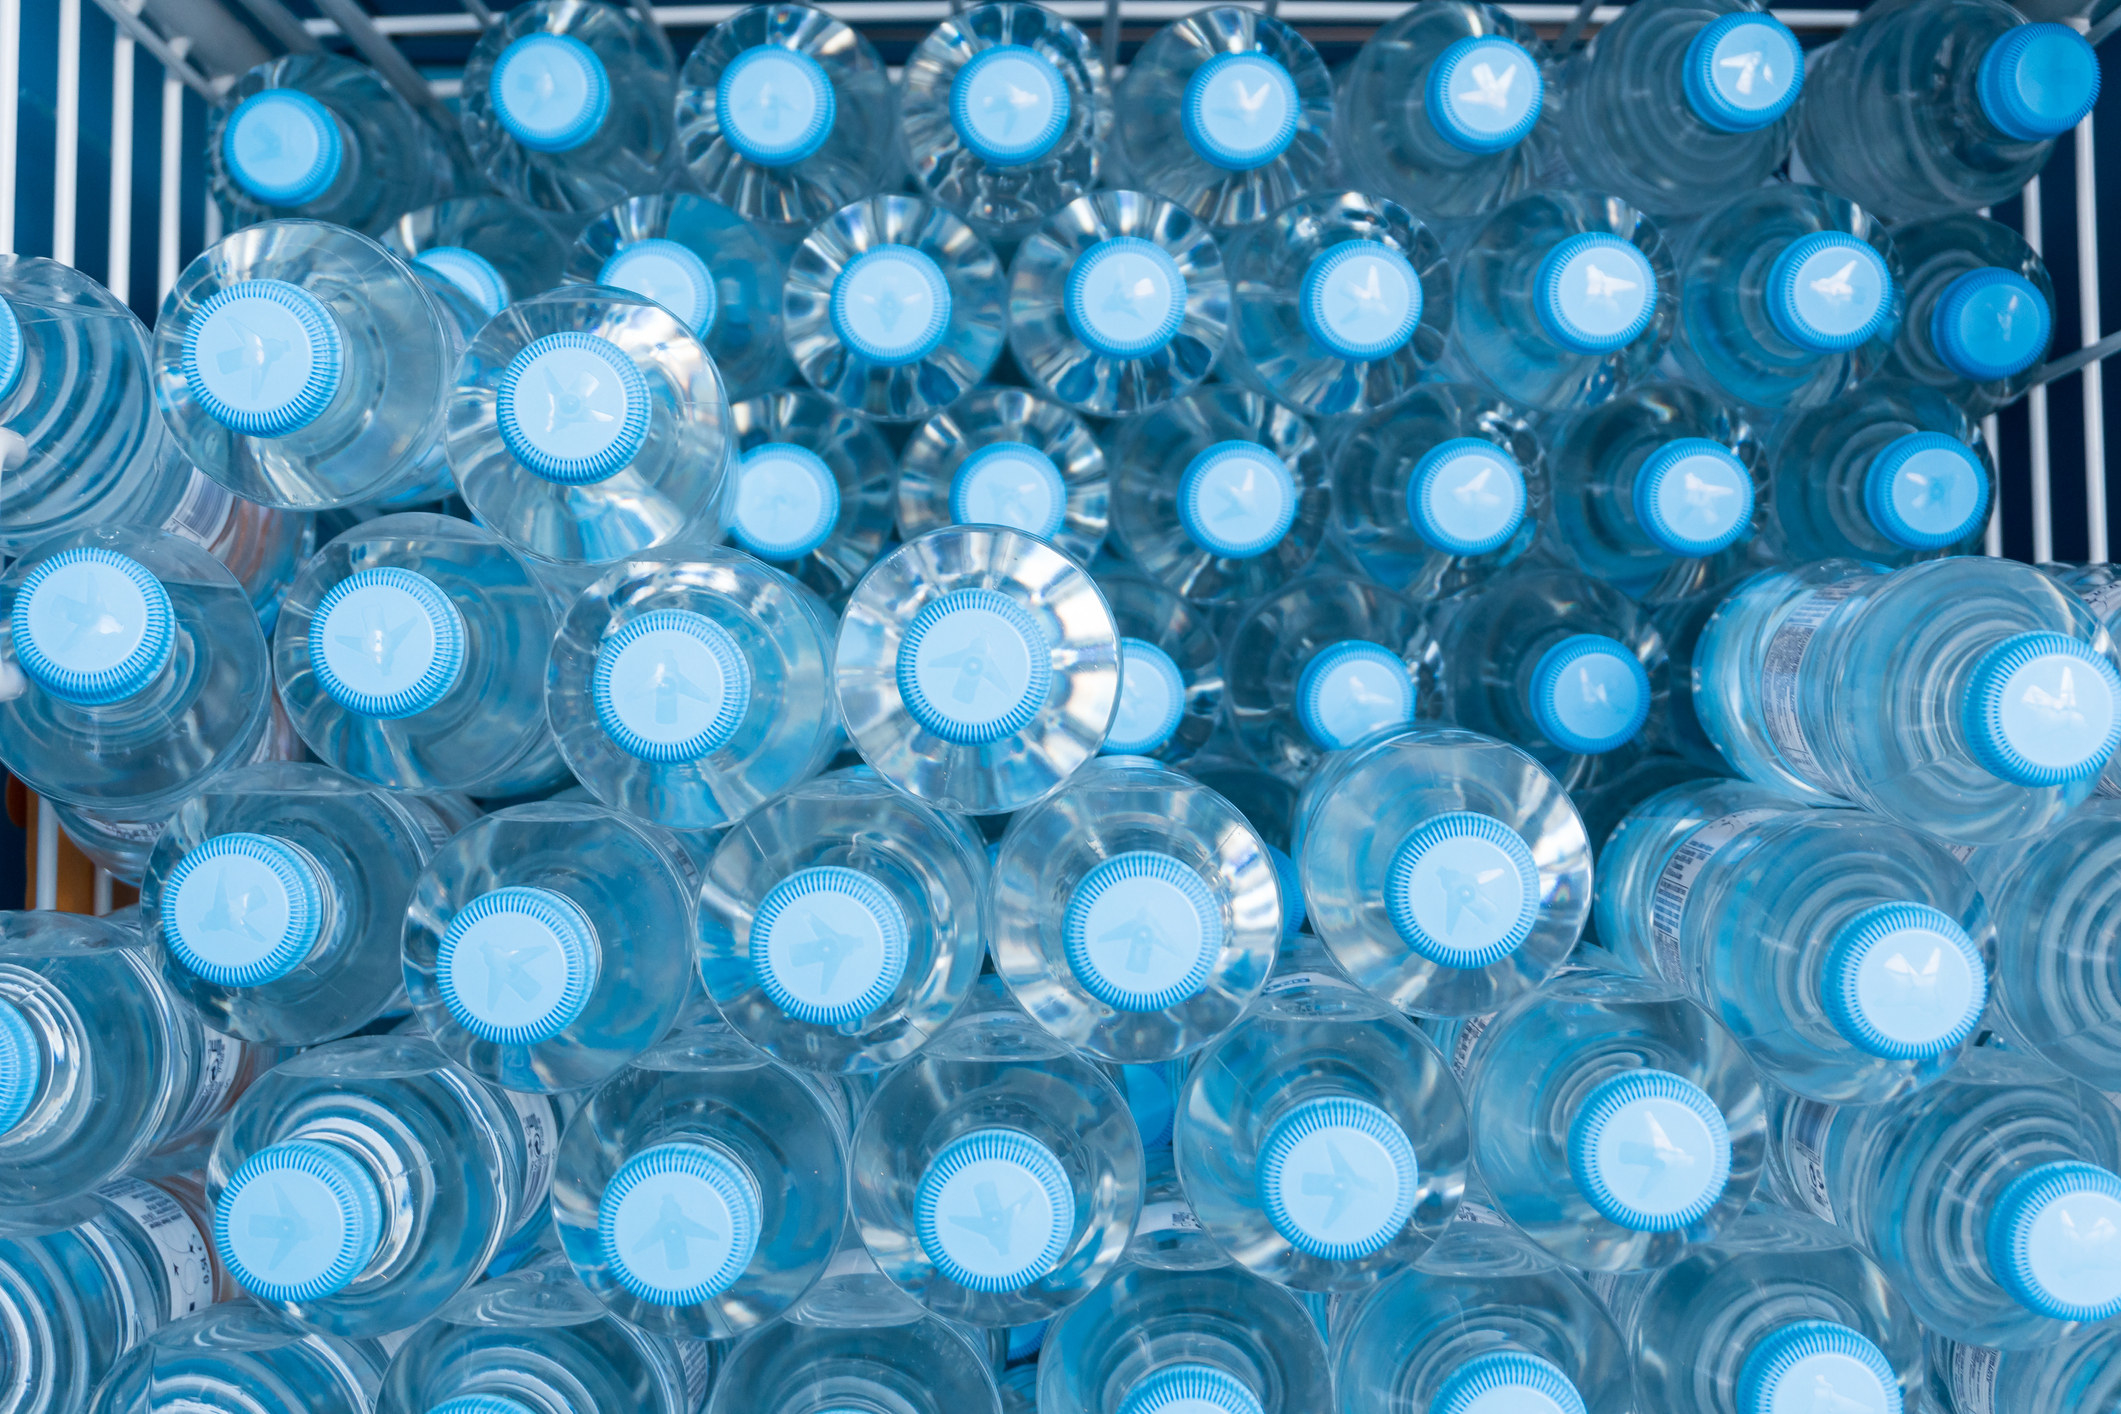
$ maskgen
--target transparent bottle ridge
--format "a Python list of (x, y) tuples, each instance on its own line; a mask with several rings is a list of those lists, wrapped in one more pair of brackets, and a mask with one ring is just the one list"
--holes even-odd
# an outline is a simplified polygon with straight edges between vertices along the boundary
[(839, 604), (881, 551), (893, 522), (892, 447), (877, 427), (861, 414), (813, 391), (781, 390), (733, 406), (732, 427), (741, 454), (727, 517), (732, 541), (750, 554), (784, 568), (806, 587)]
[[(2043, 572), (2076, 594), (2093, 616), (2112, 633), (2117, 625), (2116, 608), (2121, 605), (2121, 593), (2113, 589), (2116, 579), (2114, 572), (2104, 564), (2049, 563), (2041, 566)], [(2094, 792), (2102, 796), (2121, 795), (2121, 761), (2110, 758)]]
[(383, 1344), (373, 1339), (352, 1339), (306, 1330), (278, 1314), (243, 1302), (226, 1302), (160, 1329), (132, 1348), (105, 1379), (88, 1409), (93, 1414), (188, 1414), (201, 1408), (200, 1397), (232, 1400), (255, 1414), (368, 1414), (388, 1360)]
[(835, 1408), (888, 1408), (908, 1414), (1002, 1414), (994, 1374), (961, 1328), (935, 1316), (895, 1314), (883, 1323), (776, 1321), (739, 1347), (719, 1374), (705, 1414), (802, 1414), (822, 1398), (833, 1400)]
[(377, 235), (384, 246), (408, 264), (443, 278), (465, 294), (488, 318), (515, 301), (559, 285), (569, 248), (546, 213), (500, 196), (458, 196), (402, 212)]
[(1886, 370), (1892, 374), (1939, 389), (1976, 417), (2013, 401), (2031, 385), (2033, 372), (2047, 354), (2053, 330), (2054, 290), (2045, 264), (2017, 232), (1978, 215), (1960, 213), (1898, 224), (1893, 242), (1903, 273), (1906, 314)]
[(911, 539), (943, 524), (996, 524), (1049, 540), (1083, 564), (1090, 564), (1104, 541), (1109, 518), (1109, 474), (1106, 453), (1086, 423), (1072, 411), (1026, 390), (990, 386), (978, 389), (924, 421), (913, 432), (897, 460), (895, 491), (896, 518), (901, 538)]
[(1220, 644), (1209, 617), (1154, 580), (1133, 573), (1105, 573), (1096, 576), (1120, 634), (1121, 674), (1119, 696), (1101, 754), (1143, 756), (1173, 764), (1182, 763), (1210, 739), (1220, 723), (1224, 684)]

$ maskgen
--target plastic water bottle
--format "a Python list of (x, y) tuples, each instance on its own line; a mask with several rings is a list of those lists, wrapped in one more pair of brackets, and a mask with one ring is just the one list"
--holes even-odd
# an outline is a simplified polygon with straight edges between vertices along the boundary
[[(1591, 832), (1600, 859), (1593, 913), (1598, 943), (1618, 959), (1652, 957), (1655, 950), (1652, 922), (1657, 890), (1666, 863), (1683, 842), (1709, 824), (1745, 814), (1749, 824), (1777, 813), (1802, 808), (1786, 794), (1742, 780), (1704, 776), (1699, 768), (1683, 769), (1677, 779), (1636, 792), (1634, 803), (1612, 813), (1606, 830)], [(1649, 758), (1661, 772), (1669, 758)], [(1580, 810), (1589, 803), (1582, 798), (1585, 793), (1577, 795)]]
[(1695, 655), (1694, 707), (1704, 729), (1739, 773), (1814, 803), (1848, 802), (1956, 843), (1993, 843), (2045, 832), (2089, 795), (2121, 735), (2121, 680), (2114, 671), (2112, 641), (2073, 594), (2029, 566), (1977, 557), (1952, 557), (1893, 572), (1843, 559), (1760, 574), (1731, 594), (1705, 629)]
[[(160, 523), (163, 529), (201, 546), (223, 564), (241, 583), (266, 635), (273, 631), (281, 601), (301, 563), (313, 552), (317, 540), (312, 516), (270, 507), (236, 496), (193, 468), (180, 478), (184, 491), (170, 515)], [(163, 445), (170, 465), (182, 459), (166, 437)]]
[(1311, 928), (1351, 978), (1399, 1010), (1422, 1016), (1459, 1017), (1491, 1012), (1541, 984), (1574, 949), (1593, 900), (1590, 847), (1576, 811), (1559, 782), (1522, 751), (1465, 731), (1424, 726), (1384, 736), (1330, 760), (1304, 791), (1296, 827), (1295, 849)]
[(311, 763), (271, 762), (236, 769), (185, 803), (155, 841), (141, 886), (142, 933), (156, 949), (163, 981), (217, 1030), (263, 1045), (314, 1045), (360, 1029), (399, 1003), (404, 983), (399, 942), (415, 880), (434, 849), (474, 817), (463, 798), (387, 791)]
[(1256, 10), (1220, 5), (1198, 11), (1159, 30), (1136, 55), (1116, 88), (1113, 150), (1116, 182), (1164, 197), (1216, 227), (1249, 226), (1332, 176), (1333, 80), (1320, 56), (1294, 28)]
[(1743, 1213), (1761, 1179), (1768, 1140), (1762, 1079), (1739, 1043), (1706, 1011), (1657, 984), (1592, 968), (1558, 976), (1491, 1019), (1470, 1023), (1468, 1101), (1473, 1120), (1475, 1163), (1499, 1210), (1550, 1253), (1584, 1271), (1622, 1273), (1670, 1266)]
[(841, 1232), (847, 1200), (845, 1101), (816, 1082), (763, 1056), (726, 1027), (711, 1023), (678, 1032), (595, 1093), (571, 1122), (560, 1151), (551, 1207), (563, 1248), (581, 1280), (614, 1313), (642, 1329), (664, 1335), (716, 1340), (750, 1331), (789, 1308), (827, 1265)]
[(962, 1004), (981, 970), (985, 942), (978, 919), (989, 876), (986, 852), (963, 824), (864, 773), (837, 773), (795, 787), (753, 810), (722, 836), (705, 868), (698, 913), (699, 971), (723, 1019), (759, 1049), (790, 1065), (818, 1071), (867, 1076), (888, 1070), (927, 1043)]
[(806, 381), (848, 407), (885, 421), (918, 421), (947, 405), (985, 378), (1001, 351), (1008, 322), (1003, 267), (992, 249), (950, 211), (908, 196), (878, 195), (841, 208), (814, 227), (792, 257), (783, 294), (784, 331), (789, 353)]
[(936, 529), (891, 551), (861, 580), (844, 611), (835, 653), (835, 683), (844, 729), (864, 760), (891, 784), (937, 807), (976, 815), (1020, 810), (1053, 792), (1101, 748), (1119, 697), (1120, 651), (1118, 630), (1096, 584), (1079, 565), (1044, 541), (995, 526)]
[(267, 505), (309, 512), (377, 500), (425, 484), (424, 467), (438, 436), (460, 345), (456, 327), (412, 269), (367, 236), (319, 221), (283, 219), (238, 232), (194, 258), (167, 297), (153, 336), (155, 396), (168, 429), (190, 461), (236, 494)]
[(1956, 1344), (1933, 1336), (1930, 1342), (1930, 1392), (1940, 1406), (1954, 1412), (1989, 1409), (1994, 1414), (2037, 1414), (2050, 1407), (2059, 1391), (2074, 1401), (2112, 1401), (2121, 1390), (2121, 1333), (2106, 1324), (2043, 1349), (2004, 1351)]
[(471, 515), (517, 549), (546, 561), (602, 563), (686, 538), (717, 539), (735, 453), (725, 390), (712, 358), (688, 325), (660, 304), (608, 288), (569, 286), (511, 304), (488, 324), (464, 354), (448, 404), (447, 458)]
[(1023, 389), (990, 387), (975, 390), (915, 428), (899, 458), (895, 495), (899, 535), (909, 540), (939, 526), (953, 524), (998, 524), (1050, 541), (1083, 564), (1091, 563), (1104, 541), (1108, 523), (1109, 470), (1104, 450), (1083, 420), (1068, 409)]
[(387, 248), (417, 269), (441, 277), (471, 299), (488, 319), (513, 302), (558, 286), (569, 250), (556, 224), (543, 211), (498, 196), (466, 196), (407, 211), (382, 230), (379, 238)]
[(2056, 138), (2089, 114), (2101, 86), (2097, 57), (2081, 35), (2059, 23), (2030, 24), (2004, 0), (1923, 0), (1864, 15), (1834, 43), (1813, 54), (1809, 97), (1799, 111), (1795, 153), (1812, 179), (1887, 218), (1904, 219), (1998, 204), (2014, 195), (2045, 167)]
[(704, 830), (735, 820), (759, 804), (822, 770), (838, 747), (837, 717), (829, 687), (835, 618), (822, 602), (784, 574), (727, 548), (632, 558), (598, 580), (566, 610), (552, 645), (545, 697), (558, 748), (575, 777), (605, 804), (675, 830)]
[(1903, 307), (1899, 259), (1892, 236), (1867, 212), (1818, 187), (1776, 183), (1741, 194), (1704, 215), (1691, 233), (1679, 273), (1681, 295), (1675, 354), (1697, 380), (1748, 406), (1773, 410), (1834, 402), (1885, 362), (1901, 322)]
[(1119, 699), (1102, 749), (1103, 754), (1146, 757), (1170, 764), (1184, 763), (1211, 738), (1220, 722), (1224, 688), (1220, 641), (1208, 616), (1156, 581), (1131, 572), (1105, 572), (1097, 578), (1120, 634), (1121, 677)]
[(1112, 527), (1118, 550), (1183, 597), (1199, 603), (1237, 604), (1273, 591), (1305, 570), (1324, 539), (1332, 511), (1322, 443), (1307, 423), (1288, 406), (1256, 393), (1218, 383), (1122, 425), (1113, 453)]
[(1009, 341), (1017, 366), (1043, 392), (1079, 412), (1099, 417), (1123, 417), (1147, 411), (1189, 392), (1207, 376), (1224, 346), (1231, 310), (1224, 256), (1207, 225), (1167, 199), (1134, 191), (1101, 191), (1084, 196), (1053, 213), (1021, 246), (1009, 272)]
[(1496, 7), (1473, 0), (1449, 0), (1407, 12), (1378, 30), (1340, 77), (1335, 136), (1343, 167), (1357, 186), (1390, 199), (1428, 219), (1450, 221), (1484, 215), (1517, 195), (1531, 179), (1539, 154), (1553, 143), (1552, 129), (1537, 129), (1544, 109), (1547, 50), (1534, 31)]
[(236, 79), (209, 116), (206, 153), (212, 192), (235, 228), (281, 217), (304, 216), (378, 236), (399, 214), (428, 206), (450, 194), (452, 171), (448, 140), (367, 65), (327, 53), (290, 54), (252, 68)]
[(1326, 1349), (1299, 1295), (1230, 1263), (1199, 1270), (1168, 1270), (1128, 1263), (1049, 1329), (1040, 1361), (1038, 1404), (1042, 1414), (1103, 1414), (1110, 1409), (1130, 1414), (1294, 1414), (1331, 1408), (1331, 1374)]
[(1566, 160), (1579, 180), (1663, 216), (1692, 216), (1769, 179), (1788, 154), (1796, 121), (1792, 111), (1807, 80), (1805, 56), (1795, 35), (1763, 9), (1740, 0), (1659, 0), (1630, 10), (1597, 32), (1586, 49), (1567, 62), (1553, 103)]
[(2054, 290), (2044, 262), (2016, 231), (1975, 214), (1954, 214), (1896, 225), (1892, 242), (1903, 272), (1906, 314), (1886, 368), (1893, 374), (1939, 389), (1975, 417), (2012, 402), (2031, 385), (2033, 369), (2046, 357), (2053, 329)]
[(681, 192), (632, 197), (591, 220), (577, 237), (566, 261), (570, 279), (622, 289), (664, 305), (706, 346), (733, 400), (750, 398), (787, 383), (791, 368), (782, 339), (780, 294), (786, 259), (759, 227), (721, 203)]
[(1548, 446), (1555, 548), (1580, 569), (1651, 602), (1668, 601), (1725, 579), (1751, 552), (1750, 542), (1766, 520), (1764, 484), (1768, 466), (1756, 429), (1745, 413), (1683, 382), (1660, 382), (1637, 386), (1556, 429)]
[(850, 1157), (852, 1217), (870, 1254), (887, 1277), (937, 1315), (982, 1326), (1019, 1325), (1060, 1315), (1114, 1271), (1135, 1228), (1142, 1197), (1144, 1156), (1128, 1104), (1101, 1068), (1031, 1022), (993, 978), (979, 982), (960, 1016), (879, 1086), (863, 1114)]
[(895, 1312), (878, 1324), (777, 1320), (739, 1348), (721, 1372), (704, 1414), (751, 1414), (755, 1411), (794, 1411), (822, 1397), (843, 1402), (833, 1407), (891, 1409), (896, 1414), (1000, 1414), (1002, 1407), (992, 1370), (966, 1330), (933, 1316)]
[[(2121, 629), (2121, 591), (2113, 588), (2121, 579), (2108, 564), (2050, 564), (2041, 565), (2042, 570), (2077, 595), (2094, 617), (2106, 627), (2110, 635)], [(2121, 796), (2121, 760), (2110, 759), (2094, 792), (2103, 796)]]
[(1590, 407), (1650, 375), (1675, 327), (1678, 301), (1673, 253), (1659, 227), (1622, 199), (1577, 190), (1528, 194), (1499, 209), (1480, 226), (1454, 261), (1453, 370), (1477, 378), (1507, 400), (1551, 411)]
[(98, 1390), (90, 1414), (193, 1414), (224, 1392), (241, 1399), (246, 1414), (367, 1414), (388, 1360), (382, 1345), (369, 1339), (347, 1339), (306, 1330), (278, 1314), (243, 1302), (223, 1303), (156, 1332), (129, 1351)]
[(1985, 1047), (1976, 1049), (1949, 1075), (1895, 1105), (1838, 1108), (1809, 1101), (1789, 1108), (1776, 1139), (1800, 1199), (1862, 1241), (1924, 1325), (1948, 1341), (2011, 1350), (2043, 1347), (2121, 1312), (2121, 1261), (2104, 1236), (2121, 1217), (2121, 1141), (2111, 1101), (2032, 1058)]
[(732, 425), (740, 455), (727, 516), (732, 540), (746, 552), (781, 568), (809, 590), (838, 605), (881, 551), (893, 524), (893, 453), (889, 442), (869, 419), (819, 393), (784, 389), (733, 406)]
[(896, 103), (882, 60), (862, 33), (818, 9), (795, 3), (767, 3), (745, 8), (709, 31), (691, 51), (679, 79), (676, 120), (679, 161), (696, 189), (793, 240), (847, 204), (895, 185), (898, 154), (891, 139)]
[(137, 817), (166, 811), (255, 753), (266, 735), (272, 695), (265, 645), (248, 597), (233, 576), (204, 550), (181, 537), (142, 527), (120, 525), (75, 532), (44, 542), (14, 561), (0, 581), (0, 608), (9, 629), (0, 639), (0, 674), (11, 684), (0, 706), (0, 763), (40, 796)]
[(667, 40), (653, 21), (625, 7), (577, 4), (570, 0), (535, 0), (510, 9), (481, 34), (464, 67), (461, 105), (464, 136), (473, 157), (495, 189), (532, 205), (558, 212), (600, 211), (634, 194), (662, 190), (674, 152), (675, 64)]
[(1084, 195), (1097, 183), (1113, 121), (1113, 99), (1102, 55), (1081, 29), (1041, 6), (1005, 0), (952, 14), (922, 40), (905, 64), (900, 91), (900, 134), (908, 168), (930, 198), (960, 215), (985, 237), (998, 242), (1020, 239), (1054, 211)]

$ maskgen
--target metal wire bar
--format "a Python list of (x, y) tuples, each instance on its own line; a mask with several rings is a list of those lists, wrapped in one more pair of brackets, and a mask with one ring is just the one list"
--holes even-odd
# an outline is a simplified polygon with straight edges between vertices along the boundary
[(78, 210), (79, 103), (80, 83), (81, 0), (59, 0), (58, 16), (53, 203), (52, 223), (53, 259), (68, 266), (75, 265)]
[[(2088, 115), (2076, 129), (2076, 208), (2078, 247), (2079, 316), (2083, 343), (2096, 344), (2101, 323), (2098, 260), (2097, 190), (2092, 118)], [(2082, 383), (2088, 561), (2102, 564), (2108, 560), (2103, 407), (2103, 368), (2096, 360), (2084, 365)]]
[(169, 73), (210, 102), (217, 101), (228, 82), (210, 79), (187, 61), (192, 41), (182, 35), (167, 39), (151, 27), (123, 0), (97, 0), (98, 4), (122, 32), (132, 37), (138, 45), (155, 57)]
[(131, 37), (120, 30), (113, 43), (111, 129), (111, 154), (108, 201), (106, 286), (121, 304), (130, 303), (134, 94), (137, 45)]

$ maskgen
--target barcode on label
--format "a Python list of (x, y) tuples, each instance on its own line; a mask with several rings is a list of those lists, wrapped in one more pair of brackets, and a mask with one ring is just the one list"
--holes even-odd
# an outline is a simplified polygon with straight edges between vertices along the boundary
[(1790, 1163), (1799, 1192), (1794, 1196), (1816, 1216), (1829, 1223), (1835, 1222), (1824, 1157), (1828, 1134), (1837, 1111), (1837, 1107), (1805, 1099), (1794, 1106), (1787, 1128)]
[(166, 530), (210, 550), (223, 532), (234, 507), (235, 498), (230, 492), (198, 471), (193, 469), (184, 496), (165, 523)]
[(1682, 986), (1681, 925), (1687, 900), (1698, 875), (1717, 850), (1753, 823), (1784, 813), (1775, 809), (1754, 809), (1730, 813), (1702, 825), (1676, 849), (1661, 871), (1652, 894), (1651, 929), (1657, 970), (1666, 982)]
[(714, 1367), (710, 1344), (702, 1340), (680, 1338), (675, 1341), (686, 1390), (686, 1408), (697, 1409), (707, 1393)]
[(202, 1026), (198, 1070), (190, 1103), (169, 1133), (171, 1138), (188, 1134), (218, 1115), (228, 1101), (238, 1076), (243, 1070), (247, 1048), (244, 1042)]
[(1200, 1221), (1189, 1205), (1182, 1201), (1163, 1201), (1144, 1205), (1134, 1230), (1134, 1236), (1138, 1238), (1166, 1232), (1198, 1233), (1204, 1230)]
[(1495, 1013), (1468, 1017), (1461, 1025), (1454, 1041), (1450, 1061), (1452, 1072), (1462, 1085), (1467, 1082), (1476, 1043), (1485, 1030), (1493, 1023)]
[(1299, 972), (1278, 976), (1269, 981), (1262, 990), (1261, 996), (1277, 996), (1301, 988), (1315, 988), (1346, 991), (1360, 990), (1348, 982), (1331, 974), (1311, 972)]
[(169, 1318), (174, 1321), (206, 1308), (213, 1302), (213, 1270), (207, 1242), (188, 1212), (170, 1194), (143, 1181), (129, 1177), (97, 1190), (99, 1196), (141, 1228), (159, 1254), (169, 1293)]
[(1788, 767), (1802, 779), (1824, 790), (1831, 790), (1820, 765), (1805, 741), (1798, 709), (1800, 675), (1803, 661), (1812, 639), (1838, 606), (1862, 586), (1861, 579), (1849, 579), (1813, 590), (1804, 597), (1777, 628), (1768, 645), (1761, 670), (1760, 682), (1764, 722), (1769, 736)]
[(1948, 1379), (1956, 1414), (1995, 1414), (1995, 1387), (2002, 1357), (2001, 1352), (1979, 1346), (1952, 1344), (1949, 1349)]

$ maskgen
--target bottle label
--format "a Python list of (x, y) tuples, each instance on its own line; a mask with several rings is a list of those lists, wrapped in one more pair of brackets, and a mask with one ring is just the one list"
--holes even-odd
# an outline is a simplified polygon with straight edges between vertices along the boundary
[(1197, 1233), (1204, 1231), (1203, 1225), (1189, 1205), (1181, 1199), (1144, 1204), (1133, 1233), (1136, 1239), (1166, 1232)]
[(1804, 737), (1798, 707), (1802, 662), (1816, 634), (1842, 602), (1862, 587), (1862, 579), (1849, 579), (1814, 589), (1804, 596), (1777, 629), (1768, 644), (1760, 679), (1764, 722), (1769, 737), (1787, 766), (1804, 781), (1836, 795)]
[(1651, 928), (1657, 969), (1663, 981), (1684, 986), (1680, 948), (1681, 924), (1688, 896), (1703, 867), (1719, 848), (1754, 823), (1784, 813), (1769, 807), (1733, 812), (1703, 824), (1677, 848), (1661, 870), (1652, 895)]
[(1451, 1070), (1462, 1086), (1467, 1082), (1477, 1040), (1494, 1021), (1496, 1012), (1467, 1018), (1462, 1024), (1454, 1041), (1450, 1059)]
[(1794, 1195), (1812, 1214), (1829, 1223), (1835, 1222), (1824, 1158), (1829, 1130), (1837, 1112), (1837, 1107), (1813, 1100), (1801, 1100), (1794, 1103), (1787, 1129), (1789, 1160), (1798, 1192)]
[(1948, 1381), (1956, 1414), (1995, 1414), (1995, 1388), (2002, 1356), (1997, 1350), (1972, 1345), (1950, 1344), (1948, 1361)]
[(216, 482), (194, 469), (182, 499), (164, 524), (166, 530), (210, 551), (224, 532), (235, 505), (235, 496)]
[(1483, 1204), (1469, 1200), (1462, 1200), (1453, 1214), (1455, 1222), (1508, 1228), (1510, 1224), (1499, 1212)]
[(151, 848), (158, 839), (167, 817), (138, 820), (114, 819), (98, 815), (92, 815), (99, 832), (119, 841), (144, 848)]
[(128, 1177), (98, 1189), (96, 1194), (132, 1221), (147, 1236), (160, 1258), (169, 1293), (169, 1319), (177, 1320), (207, 1308), (214, 1301), (214, 1280), (209, 1246), (188, 1212), (167, 1192), (141, 1180)]
[(2093, 617), (2103, 621), (2121, 600), (2121, 580), (2117, 580), (2079, 593), (2080, 600)]
[(699, 1409), (705, 1399), (713, 1372), (713, 1359), (708, 1341), (686, 1338), (679, 1338), (674, 1341), (686, 1390), (686, 1409)]
[(246, 1043), (201, 1025), (200, 1030), (200, 1049), (194, 1089), (190, 1102), (175, 1125), (168, 1132), (170, 1139), (186, 1135), (218, 1116), (230, 1100), (238, 1078), (246, 1069), (247, 1052), (251, 1049)]
[(1360, 990), (1348, 982), (1331, 974), (1311, 972), (1296, 972), (1273, 977), (1263, 988), (1261, 993), (1263, 997), (1277, 996), (1302, 988), (1348, 991)]
[(525, 1150), (525, 1165), (516, 1228), (534, 1220), (543, 1209), (550, 1187), (559, 1138), (557, 1111), (550, 1097), (495, 1088), (517, 1114)]

